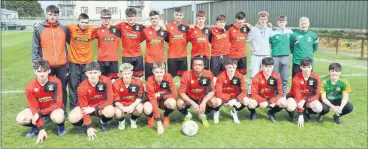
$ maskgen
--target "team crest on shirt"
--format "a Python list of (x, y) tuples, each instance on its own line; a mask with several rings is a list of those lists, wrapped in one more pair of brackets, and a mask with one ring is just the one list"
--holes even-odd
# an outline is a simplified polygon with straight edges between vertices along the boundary
[(34, 88), (34, 92), (38, 92), (40, 90), (38, 88)]
[(162, 87), (165, 88), (167, 88), (167, 83), (162, 83)]
[(341, 89), (342, 88), (338, 87), (337, 86), (336, 91), (341, 91)]
[(186, 27), (185, 29), (185, 26), (182, 26), (182, 30), (185, 31)]
[(206, 29), (205, 28), (205, 32), (207, 35), (209, 31)]
[(269, 81), (270, 85), (274, 85), (274, 81), (276, 81), (272, 79), (270, 80)]
[(314, 80), (309, 80), (309, 85), (313, 86), (312, 85), (314, 84)]
[(114, 34), (116, 31), (116, 29), (114, 28), (112, 30)]
[(134, 92), (136, 92), (136, 87), (131, 87), (131, 91)]
[(53, 91), (54, 90), (54, 86), (52, 85), (48, 85), (48, 89), (49, 91)]
[(202, 84), (205, 84), (203, 85), (207, 84), (207, 79), (203, 79), (202, 82)]
[(98, 90), (101, 91), (103, 90), (103, 85), (98, 85)]
[(303, 37), (304, 36), (300, 35), (297, 37), (298, 39)]
[(123, 92), (125, 90), (122, 88), (120, 88), (120, 92)]
[(312, 37), (308, 37), (307, 41), (310, 42), (312, 42)]
[(233, 80), (233, 84), (237, 84), (238, 82), (238, 80)]
[(160, 35), (163, 36), (164, 34), (164, 32), (162, 31), (160, 31)]
[(140, 29), (140, 27), (138, 26), (136, 26), (136, 30), (139, 31)]

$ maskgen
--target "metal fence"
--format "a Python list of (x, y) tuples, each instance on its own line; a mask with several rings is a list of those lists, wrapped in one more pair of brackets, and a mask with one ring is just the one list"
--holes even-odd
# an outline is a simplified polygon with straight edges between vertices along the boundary
[[(211, 25), (215, 24), (215, 19), (217, 15), (222, 14), (226, 15), (230, 23), (234, 21), (236, 12), (242, 11), (246, 12), (246, 20), (252, 24), (256, 24), (258, 19), (257, 16), (258, 12), (263, 10), (268, 11), (270, 15), (269, 20), (274, 24), (276, 24), (276, 18), (280, 15), (286, 15), (288, 18), (288, 26), (293, 27), (298, 27), (299, 18), (305, 16), (309, 18), (311, 23), (311, 28), (321, 28), (344, 29), (356, 29), (361, 30), (365, 29), (365, 33), (368, 29), (368, 1), (218, 1), (214, 2), (211, 2), (196, 4), (196, 10), (205, 10), (207, 18), (206, 24)], [(182, 6), (184, 11), (185, 21), (193, 25), (193, 13), (191, 5)], [(165, 22), (173, 21), (173, 14), (174, 8), (168, 8), (163, 10)]]

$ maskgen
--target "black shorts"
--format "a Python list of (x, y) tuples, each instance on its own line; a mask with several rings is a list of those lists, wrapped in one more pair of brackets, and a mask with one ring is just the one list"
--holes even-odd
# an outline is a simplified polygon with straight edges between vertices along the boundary
[(228, 59), (228, 56), (224, 55), (224, 57), (223, 55), (221, 59), (221, 56), (212, 56), (210, 60), (210, 71), (213, 73), (214, 77), (217, 77), (221, 72), (225, 70), (225, 64)]
[(168, 74), (169, 72), (172, 76), (173, 77), (178, 76), (182, 76), (184, 72), (188, 70), (187, 57), (182, 57), (184, 58), (168, 58), (167, 62), (168, 64)]
[(132, 65), (133, 65), (134, 69), (133, 67), (133, 75), (136, 77), (142, 77), (143, 75), (143, 68), (144, 70), (143, 63), (143, 57), (141, 56), (137, 56), (139, 57), (122, 57), (122, 63), (128, 63)]
[[(209, 58), (202, 56), (203, 59), (204, 61), (204, 69), (209, 70)], [(201, 57), (201, 56), (196, 56), (192, 58), (191, 61), (191, 70), (192, 68), (193, 62), (193, 58), (197, 57)]]
[(247, 73), (247, 58), (245, 57), (241, 57), (243, 58), (231, 58), (229, 59), (233, 59), (237, 61), (237, 71), (244, 75), (248, 74)]
[(100, 66), (101, 74), (105, 76), (110, 77), (112, 79), (117, 79), (118, 77), (118, 61), (98, 61), (98, 63)]

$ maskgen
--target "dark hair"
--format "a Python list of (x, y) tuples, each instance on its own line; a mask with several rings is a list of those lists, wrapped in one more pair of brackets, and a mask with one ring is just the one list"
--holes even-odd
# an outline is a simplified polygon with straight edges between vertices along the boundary
[(342, 68), (341, 64), (333, 62), (333, 64), (332, 62), (329, 66), (329, 70), (340, 70), (341, 72)]
[(160, 61), (153, 63), (152, 67), (152, 71), (158, 68), (161, 69), (165, 70), (165, 63), (163, 62), (158, 62)]
[(59, 8), (57, 6), (53, 5), (50, 5), (46, 7), (46, 13), (50, 12), (55, 14), (59, 14)]
[(287, 17), (285, 16), (279, 16), (277, 19), (277, 21), (287, 21)]
[(101, 12), (101, 16), (107, 16), (105, 15), (111, 16), (112, 15), (110, 9), (103, 9)]
[(225, 64), (226, 65), (237, 65), (237, 60), (235, 59), (228, 59)]
[(274, 61), (272, 57), (266, 57), (262, 59), (262, 65), (269, 66), (270, 65), (274, 65)]
[(132, 15), (136, 16), (137, 12), (135, 9), (130, 7), (131, 8), (127, 8), (125, 11), (126, 16)]
[(242, 20), (246, 18), (246, 14), (243, 12), (238, 12), (237, 14), (236, 12), (235, 18), (239, 20)]
[(157, 11), (153, 10), (149, 13), (149, 17), (156, 16), (154, 15), (159, 15), (159, 13)]
[(81, 13), (78, 18), (78, 20), (85, 19), (89, 19), (89, 16), (87, 14), (83, 13)]
[(174, 12), (183, 13), (183, 9), (180, 7), (178, 7), (174, 9)]
[(196, 16), (197, 17), (205, 17), (206, 13), (204, 12), (206, 11), (201, 10), (197, 11)]
[(92, 62), (88, 63), (85, 67), (85, 71), (91, 71), (96, 70), (100, 71), (100, 65), (96, 62)]
[(302, 59), (300, 63), (300, 66), (310, 66), (312, 62), (312, 60), (310, 58), (306, 57)]
[(222, 15), (218, 15), (216, 18), (216, 22), (219, 21), (226, 21), (226, 16), (221, 14)]
[(45, 70), (50, 70), (50, 65), (48, 61), (43, 59), (39, 59), (41, 60), (37, 60), (35, 63), (34, 68), (36, 70), (40, 69)]
[(199, 60), (203, 62), (204, 64), (204, 59), (200, 57), (196, 57), (192, 58), (192, 67), (194, 63), (194, 61)]

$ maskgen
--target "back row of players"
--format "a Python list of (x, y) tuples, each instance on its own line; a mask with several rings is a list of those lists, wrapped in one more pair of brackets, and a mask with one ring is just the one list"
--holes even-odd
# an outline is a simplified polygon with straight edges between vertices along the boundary
[[(259, 12), (259, 22), (254, 28), (245, 22), (245, 16), (243, 12), (236, 13), (236, 25), (226, 25), (226, 17), (220, 14), (216, 19), (217, 27), (208, 28), (204, 26), (205, 14), (202, 10), (197, 12), (197, 26), (189, 26), (182, 23), (183, 13), (180, 8), (175, 9), (174, 15), (175, 21), (163, 27), (158, 25), (159, 16), (156, 11), (150, 12), (150, 20), (153, 26), (147, 27), (134, 23), (136, 12), (132, 7), (126, 10), (128, 21), (114, 26), (110, 25), (111, 13), (108, 9), (102, 10), (101, 15), (102, 24), (99, 28), (95, 29), (88, 25), (88, 15), (84, 14), (79, 15), (79, 25), (70, 25), (66, 28), (59, 24), (57, 20), (59, 9), (50, 5), (47, 9), (48, 20), (35, 26), (32, 48), (32, 56), (33, 64), (37, 78), (27, 85), (26, 92), (29, 108), (18, 114), (17, 119), (18, 123), (33, 127), (26, 137), (33, 137), (39, 129), (40, 131), (36, 142), (41, 142), (47, 135), (43, 128), (43, 117), (49, 116), (58, 126), (58, 135), (64, 135), (66, 131), (64, 126), (66, 95), (66, 84), (69, 82), (71, 104), (69, 121), (75, 125), (84, 125), (89, 138), (94, 138), (95, 132), (89, 114), (101, 117), (100, 123), (102, 131), (107, 131), (107, 123), (114, 115), (119, 121), (119, 129), (125, 129), (125, 114), (132, 113), (131, 120), (131, 128), (136, 128), (135, 120), (141, 115), (142, 111), (148, 116), (148, 126), (154, 127), (156, 118), (158, 134), (162, 134), (165, 127), (169, 126), (169, 114), (176, 108), (185, 115), (185, 119), (190, 119), (191, 115), (187, 110), (191, 105), (199, 115), (205, 128), (209, 126), (205, 114), (214, 111), (214, 122), (218, 124), (221, 105), (229, 105), (234, 108), (231, 112), (234, 122), (239, 123), (236, 113), (248, 105), (251, 115), (251, 120), (255, 119), (255, 107), (271, 108), (268, 114), (270, 120), (275, 121), (274, 114), (284, 108), (289, 112), (291, 122), (293, 118), (293, 112), (297, 106), (300, 113), (307, 110), (304, 114), (309, 120), (309, 113), (321, 113), (317, 120), (322, 122), (322, 115), (328, 112), (330, 106), (335, 112), (334, 120), (340, 124), (339, 116), (351, 112), (352, 106), (347, 100), (347, 94), (351, 90), (346, 80), (338, 77), (342, 67), (334, 62), (329, 69), (336, 74), (337, 80), (330, 81), (330, 85), (328, 93), (335, 98), (321, 98), (326, 107), (318, 101), (321, 88), (319, 78), (311, 72), (313, 53), (318, 47), (318, 39), (315, 33), (309, 30), (309, 21), (306, 17), (300, 20), (301, 30), (290, 36), (290, 30), (285, 29), (286, 17), (282, 16), (278, 18), (279, 29), (274, 32), (267, 25), (268, 12)], [(253, 42), (251, 65), (251, 78), (257, 78), (249, 81), (248, 97), (243, 76), (246, 72), (245, 43), (247, 38)], [(286, 86), (288, 76), (290, 48), (293, 52), (293, 76), (302, 70), (304, 71), (293, 79), (293, 86), (286, 101)], [(143, 73), (143, 60), (139, 43), (146, 39), (145, 73), (146, 77), (146, 97), (143, 98), (143, 82), (131, 76), (141, 77)], [(188, 41), (192, 42), (192, 70), (186, 72), (187, 60), (186, 45)], [(98, 63), (92, 61), (92, 46), (91, 42), (93, 38), (98, 38)], [(123, 65), (118, 69), (118, 46), (121, 37), (123, 44)], [(172, 76), (183, 75), (179, 92), (180, 98), (177, 98), (176, 89)], [(164, 41), (169, 42), (168, 58), (167, 63), (169, 74), (165, 72)], [(162, 125), (158, 108), (165, 109)], [(303, 115), (299, 115), (298, 125), (302, 126), (304, 122)], [(68, 55), (66, 49), (65, 42), (70, 43), (70, 49)], [(268, 57), (270, 52), (269, 42), (271, 44), (273, 58)], [(210, 58), (209, 43), (211, 43), (212, 51)], [(263, 70), (258, 72), (261, 61)], [(60, 78), (48, 77), (49, 73)], [(328, 100), (340, 101), (332, 104)], [(273, 73), (274, 64), (277, 71)], [(202, 69), (210, 67), (211, 71)], [(147, 98), (148, 102), (140, 103)], [(119, 73), (121, 78), (116, 81)], [(336, 88), (336, 81), (340, 82)], [(281, 79), (277, 72), (281, 74)]]

